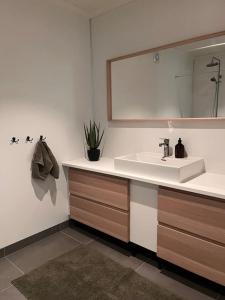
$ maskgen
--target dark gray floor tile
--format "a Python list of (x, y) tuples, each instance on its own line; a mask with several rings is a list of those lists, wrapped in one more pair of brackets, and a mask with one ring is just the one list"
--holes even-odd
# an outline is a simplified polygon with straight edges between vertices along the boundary
[(102, 237), (98, 236), (95, 240), (102, 244), (112, 249), (113, 249), (118, 252), (128, 256), (132, 253), (131, 252), (128, 248), (126, 243), (110, 237), (110, 236), (105, 235)]
[(162, 270), (162, 274), (172, 279), (176, 282), (182, 283), (183, 284), (188, 287), (197, 291), (213, 299), (217, 299), (219, 295), (219, 291), (215, 284), (213, 288), (213, 286), (211, 285), (214, 285), (209, 282), (204, 284), (202, 282), (202, 284), (198, 281), (197, 280), (193, 280), (192, 275), (191, 277), (183, 276), (182, 277), (182, 273), (178, 273), (171, 270), (164, 269), (166, 270)]
[(11, 287), (1, 292), (0, 293), (0, 300), (26, 300), (26, 298), (13, 286), (11, 286)]
[(95, 230), (95, 229), (80, 223), (74, 222), (70, 222), (69, 226), (68, 227), (72, 229), (74, 229), (80, 233), (88, 237), (93, 240), (97, 238), (100, 232), (97, 230)]
[(26, 273), (40, 266), (49, 260), (61, 255), (73, 249), (79, 245), (79, 243), (69, 237), (59, 232), (32, 244), (8, 256), (9, 259), (14, 263), (22, 270)]
[(67, 227), (66, 229), (62, 230), (62, 232), (68, 235), (72, 238), (81, 243), (82, 244), (87, 244), (92, 241), (93, 241), (93, 237), (92, 239), (91, 235), (80, 229), (76, 228)]
[(221, 294), (220, 293), (218, 300), (225, 300), (225, 293)]
[(0, 249), (0, 257), (1, 259), (4, 255), (4, 249)]
[(31, 236), (15, 243), (8, 246), (4, 249), (4, 252), (5, 256), (10, 255), (10, 254), (19, 250), (27, 246), (44, 238), (47, 237), (52, 234), (62, 230), (68, 227), (68, 221), (63, 222), (55, 226), (38, 233)]
[(121, 251), (121, 252), (112, 248), (107, 245), (102, 243), (99, 241), (94, 241), (88, 246), (90, 247), (97, 250), (98, 251), (109, 257), (115, 261), (126, 267), (129, 267), (135, 270), (136, 269), (142, 264), (142, 261), (132, 256), (125, 252)]
[(20, 277), (22, 274), (22, 272), (21, 272), (16, 268), (5, 258), (1, 258), (0, 261), (0, 290), (2, 290), (10, 286), (11, 281), (16, 278)]
[(187, 300), (214, 300), (218, 298), (218, 293), (215, 292), (215, 293), (210, 290), (204, 289), (204, 291), (203, 291), (201, 286), (197, 287), (197, 285), (193, 286), (190, 286), (190, 283), (185, 284), (184, 280), (181, 280), (177, 274), (176, 279), (175, 276), (176, 275), (170, 276), (169, 272), (164, 273), (155, 267), (146, 263), (144, 263), (137, 271), (139, 274), (147, 278), (151, 281), (161, 286), (166, 288), (174, 293)]

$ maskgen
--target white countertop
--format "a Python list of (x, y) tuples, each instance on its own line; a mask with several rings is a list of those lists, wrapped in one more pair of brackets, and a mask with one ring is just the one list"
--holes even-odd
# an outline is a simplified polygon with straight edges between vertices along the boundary
[(172, 188), (205, 195), (220, 198), (225, 200), (225, 175), (221, 174), (211, 173), (206, 172), (199, 176), (184, 183), (175, 182), (167, 180), (162, 180), (153, 176), (143, 176), (134, 172), (129, 172), (119, 171), (115, 169), (114, 164), (114, 160), (111, 158), (102, 157), (99, 161), (95, 162), (91, 162), (83, 158), (78, 159), (71, 161), (63, 162), (63, 166), (91, 171), (115, 176), (149, 183), (153, 184)]

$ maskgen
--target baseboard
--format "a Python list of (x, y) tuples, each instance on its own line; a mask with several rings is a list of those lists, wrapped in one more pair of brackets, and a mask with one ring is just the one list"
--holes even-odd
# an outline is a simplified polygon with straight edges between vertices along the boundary
[(52, 234), (62, 230), (68, 226), (69, 222), (70, 221), (66, 221), (59, 224), (31, 236), (22, 240), (12, 244), (2, 249), (0, 249), (0, 258), (1, 258), (10, 254), (20, 249), (44, 238)]

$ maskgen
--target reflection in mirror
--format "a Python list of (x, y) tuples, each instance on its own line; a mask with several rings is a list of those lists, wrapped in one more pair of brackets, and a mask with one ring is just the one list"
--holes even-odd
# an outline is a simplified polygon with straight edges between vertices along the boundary
[(110, 110), (112, 120), (135, 120), (150, 119), (197, 118), (210, 118), (225, 117), (225, 35), (190, 43), (186, 43), (165, 49), (160, 49), (145, 51), (145, 54), (130, 55), (109, 61), (110, 65), (110, 72), (108, 80), (109, 84), (110, 105), (109, 112)]

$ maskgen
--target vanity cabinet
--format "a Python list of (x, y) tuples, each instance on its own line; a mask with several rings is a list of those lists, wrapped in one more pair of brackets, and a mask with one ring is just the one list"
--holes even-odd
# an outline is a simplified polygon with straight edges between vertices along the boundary
[(147, 183), (136, 181), (131, 180), (130, 183), (130, 241), (147, 249), (156, 252), (157, 250), (157, 228), (158, 220), (157, 222), (158, 198), (158, 186)]
[(71, 218), (126, 242), (130, 241), (152, 251), (157, 252), (157, 256), (172, 263), (225, 286), (225, 200), (202, 195), (164, 187), (129, 179), (117, 177), (76, 168), (69, 168), (70, 215)]
[(191, 193), (164, 188), (160, 188), (158, 199), (158, 237), (157, 254), (159, 257), (220, 284), (225, 285), (225, 200), (213, 198)]
[(70, 217), (78, 221), (110, 235), (126, 242), (129, 241), (130, 216), (129, 209), (130, 205), (129, 200), (129, 180), (125, 179), (77, 169), (71, 168), (69, 170), (69, 181), (70, 203)]

